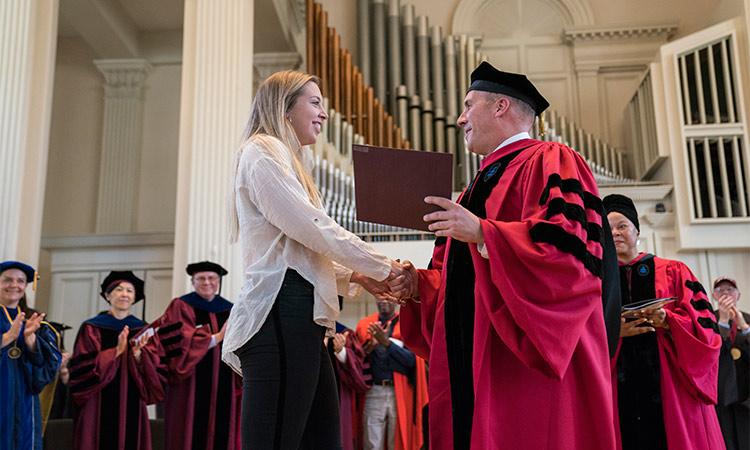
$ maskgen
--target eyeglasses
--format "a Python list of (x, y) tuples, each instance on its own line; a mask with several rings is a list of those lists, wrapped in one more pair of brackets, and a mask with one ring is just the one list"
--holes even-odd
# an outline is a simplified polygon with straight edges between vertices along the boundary
[(193, 279), (194, 281), (199, 283), (208, 282), (216, 282), (220, 279), (219, 278), (218, 276), (202, 276), (198, 277), (194, 277)]
[(727, 286), (718, 286), (714, 288), (714, 292), (724, 292), (731, 293), (737, 291), (737, 288), (731, 285)]

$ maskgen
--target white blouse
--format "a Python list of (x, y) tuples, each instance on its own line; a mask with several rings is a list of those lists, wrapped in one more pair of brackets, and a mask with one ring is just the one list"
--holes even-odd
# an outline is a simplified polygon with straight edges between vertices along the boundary
[(288, 268), (293, 269), (314, 286), (314, 301), (313, 320), (332, 334), (340, 310), (337, 295), (352, 296), (358, 292), (358, 286), (348, 282), (353, 270), (377, 280), (384, 280), (390, 273), (390, 259), (376, 252), (371, 246), (340, 226), (321, 209), (311, 203), (303, 186), (294, 173), (291, 156), (280, 140), (269, 136), (260, 135), (252, 137), (239, 153), (234, 185), (234, 205), (237, 216), (245, 277), (243, 286), (229, 316), (223, 347), (223, 360), (241, 374), (240, 360), (233, 352), (243, 346), (261, 327), (271, 310)]

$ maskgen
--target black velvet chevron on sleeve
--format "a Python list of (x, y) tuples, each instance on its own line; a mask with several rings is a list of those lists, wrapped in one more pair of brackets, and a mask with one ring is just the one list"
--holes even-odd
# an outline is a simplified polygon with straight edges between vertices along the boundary
[(700, 325), (704, 328), (713, 330), (715, 333), (719, 334), (720, 332), (717, 323), (713, 319), (706, 317), (699, 317), (697, 320)]
[(701, 292), (705, 295), (708, 295), (704, 288), (700, 282), (691, 280), (687, 280), (685, 283), (685, 286), (696, 294), (700, 292)]
[(695, 310), (699, 311), (704, 310), (712, 311), (713, 313), (713, 309), (711, 305), (707, 300), (703, 299), (693, 299), (689, 301)]
[(586, 250), (586, 244), (575, 236), (568, 233), (559, 226), (547, 223), (538, 223), (531, 228), (530, 235), (533, 241), (551, 244), (561, 251), (570, 254), (582, 263), (587, 270), (599, 278), (601, 278), (602, 268), (601, 270), (602, 261)]
[[(549, 176), (539, 201), (539, 205), (546, 205), (545, 221), (561, 214), (569, 220), (579, 223), (586, 231), (586, 242), (576, 236), (567, 232), (560, 226), (547, 223), (539, 223), (533, 226), (530, 231), (531, 238), (535, 242), (543, 242), (555, 246), (559, 250), (570, 254), (583, 263), (584, 267), (597, 277), (602, 278), (602, 260), (589, 252), (585, 243), (589, 241), (597, 242), (603, 245), (603, 238), (602, 227), (598, 224), (589, 222), (586, 213), (586, 209), (592, 210), (605, 220), (601, 200), (595, 195), (584, 190), (579, 180), (575, 179), (564, 179), (556, 173)], [(552, 188), (559, 188), (561, 192), (574, 194), (580, 197), (584, 207), (576, 204), (567, 202), (564, 198), (555, 198), (550, 201), (550, 193)]]

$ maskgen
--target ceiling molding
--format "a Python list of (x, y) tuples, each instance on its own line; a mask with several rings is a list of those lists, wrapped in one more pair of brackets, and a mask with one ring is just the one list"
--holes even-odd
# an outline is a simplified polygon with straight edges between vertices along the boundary
[(677, 31), (677, 24), (663, 24), (661, 25), (655, 25), (624, 27), (578, 27), (565, 30), (563, 34), (564, 41), (570, 43), (601, 41), (619, 40), (648, 39), (658, 38), (666, 40), (670, 39)]
[(76, 31), (93, 50), (98, 58), (131, 58), (139, 56), (139, 33), (136, 25), (130, 17), (122, 8), (119, 2), (95, 0), (66, 0), (60, 3), (60, 14), (64, 19), (66, 24)]

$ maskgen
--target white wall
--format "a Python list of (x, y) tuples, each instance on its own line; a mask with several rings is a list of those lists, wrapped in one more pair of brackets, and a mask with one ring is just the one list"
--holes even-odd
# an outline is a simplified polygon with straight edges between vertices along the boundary
[(58, 44), (50, 138), (48, 170), (43, 221), (43, 235), (80, 234), (93, 232), (95, 224), (101, 138), (101, 120), (103, 108), (102, 95), (102, 78), (93, 64), (94, 53), (82, 40), (75, 38), (60, 38)]
[[(58, 51), (54, 96), (43, 230), (43, 236), (80, 235), (94, 232), (98, 191), (103, 105), (103, 78), (92, 62), (95, 58), (91, 49), (79, 38), (61, 38)], [(173, 232), (176, 199), (181, 65), (155, 65), (145, 84), (143, 136), (138, 198), (137, 232)]]
[(144, 113), (143, 136), (138, 204), (137, 232), (173, 232), (174, 228), (177, 182), (177, 161), (179, 126), (181, 65), (156, 65), (146, 81)]

